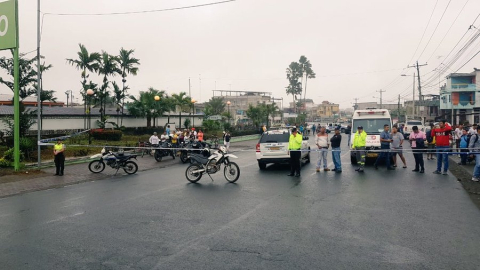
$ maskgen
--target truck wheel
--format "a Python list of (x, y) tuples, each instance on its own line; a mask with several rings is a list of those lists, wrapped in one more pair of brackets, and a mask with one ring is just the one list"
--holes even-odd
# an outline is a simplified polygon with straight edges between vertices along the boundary
[(260, 170), (265, 170), (266, 168), (266, 163), (260, 162), (259, 160), (258, 165)]
[(351, 155), (351, 164), (353, 165), (357, 165), (357, 161), (356, 157)]

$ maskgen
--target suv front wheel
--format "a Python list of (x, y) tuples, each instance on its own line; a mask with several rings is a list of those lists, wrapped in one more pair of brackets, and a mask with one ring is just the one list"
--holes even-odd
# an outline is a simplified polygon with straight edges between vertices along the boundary
[(258, 161), (258, 165), (260, 170), (265, 170), (266, 169), (266, 165), (268, 164)]

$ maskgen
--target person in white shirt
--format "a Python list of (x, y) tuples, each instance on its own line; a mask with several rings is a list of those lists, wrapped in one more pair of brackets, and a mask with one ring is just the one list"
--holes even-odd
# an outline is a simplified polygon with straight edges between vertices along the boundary
[(159, 139), (157, 135), (157, 132), (153, 132), (155, 133), (149, 138), (149, 143), (152, 145), (158, 145), (159, 143)]
[(458, 125), (454, 132), (455, 137), (456, 147), (457, 149), (461, 148), (459, 146), (461, 137), (463, 134), (462, 129), (463, 131), (463, 125), (461, 124), (459, 125)]
[(329, 145), (328, 140), (328, 135), (326, 132), (326, 128), (322, 126), (317, 134), (315, 138), (315, 142), (319, 150), (318, 161), (317, 160), (316, 172), (320, 172), (320, 168), (322, 164), (322, 160), (323, 161), (323, 165), (324, 171), (328, 171), (331, 170), (327, 168), (328, 164), (327, 163), (327, 157)]
[(471, 135), (477, 134), (477, 124), (473, 124), (472, 128), (471, 126), (468, 133)]
[(161, 136), (161, 142), (164, 142), (169, 139), (169, 138), (166, 132), (164, 132)]

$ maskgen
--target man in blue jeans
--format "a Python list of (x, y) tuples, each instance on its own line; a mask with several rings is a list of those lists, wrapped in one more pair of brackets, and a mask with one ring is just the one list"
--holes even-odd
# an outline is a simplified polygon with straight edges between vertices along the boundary
[(337, 128), (335, 128), (335, 133), (333, 137), (330, 140), (332, 148), (332, 159), (334, 163), (335, 168), (331, 171), (335, 171), (336, 173), (340, 173), (342, 172), (341, 161), (341, 147), (340, 149), (341, 141), (341, 137), (340, 130), (337, 126)]
[[(445, 121), (447, 120), (443, 120), (439, 122), (439, 128), (432, 129), (431, 134), (432, 137), (435, 137), (436, 142), (437, 160), (437, 170), (432, 173), (439, 174), (448, 175), (449, 162), (448, 157), (448, 152), (450, 152), (450, 134), (452, 130), (451, 126)], [(443, 173), (442, 172), (442, 163), (444, 164)]]
[(384, 131), (380, 134), (380, 138), (382, 153), (381, 151), (374, 165), (375, 169), (378, 169), (378, 161), (384, 158), (387, 160), (386, 161), (387, 170), (395, 170), (393, 169), (395, 168), (390, 165), (390, 144), (392, 141), (391, 136), (389, 132), (389, 125), (387, 124), (385, 125), (384, 126)]

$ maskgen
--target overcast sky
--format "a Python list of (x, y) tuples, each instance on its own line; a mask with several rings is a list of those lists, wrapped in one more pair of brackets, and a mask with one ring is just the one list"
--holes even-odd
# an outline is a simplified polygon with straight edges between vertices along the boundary
[[(440, 64), (466, 31), (480, 11), (480, 0), (452, 0), (428, 46), (426, 45), (450, 0), (439, 0), (429, 26), (415, 56), (415, 52), (437, 0), (255, 0), (238, 0), (230, 3), (192, 9), (144, 14), (109, 16), (62, 16), (46, 15), (43, 20), (42, 53), (54, 68), (44, 75), (44, 89), (56, 90), (60, 100), (66, 100), (65, 90), (72, 89), (77, 94), (81, 86), (80, 72), (66, 63), (65, 58), (75, 58), (79, 43), (84, 44), (89, 51), (106, 51), (111, 54), (117, 54), (120, 48), (135, 49), (135, 55), (142, 63), (137, 77), (128, 77), (129, 92), (134, 94), (152, 87), (170, 92), (188, 91), (188, 79), (191, 78), (192, 97), (203, 102), (211, 98), (213, 89), (240, 90), (272, 92), (275, 97), (283, 97), (290, 101), (292, 97), (285, 94), (287, 83), (285, 70), (292, 61), (296, 61), (304, 54), (311, 62), (318, 78), (308, 81), (307, 98), (312, 98), (316, 103), (327, 100), (349, 108), (356, 97), (361, 102), (378, 100), (376, 90), (384, 89), (384, 103), (396, 103), (399, 94), (411, 100), (411, 77), (400, 77), (401, 73), (412, 74), (414, 70), (404, 68), (418, 59), (421, 64), (428, 62), (428, 66), (422, 67), (421, 72), (426, 75)], [(135, 11), (179, 7), (214, 2), (218, 0), (86, 0), (78, 1), (56, 0), (42, 0), (42, 13), (91, 13)], [(36, 49), (36, 0), (24, 0), (19, 3), (21, 53)], [(453, 69), (453, 71), (480, 49), (480, 43), (478, 39)], [(470, 72), (480, 60), (480, 55), (459, 71)], [(468, 2), (443, 42), (440, 42), (466, 2)], [(425, 93), (438, 93), (438, 77), (434, 87), (425, 88)], [(9, 89), (0, 85), (0, 93), (11, 93)], [(468, 32), (467, 38), (477, 30), (473, 29)], [(101, 78), (90, 77), (100, 84)], [(474, 24), (480, 27), (480, 19)], [(0, 51), (0, 56), (9, 54)]]

